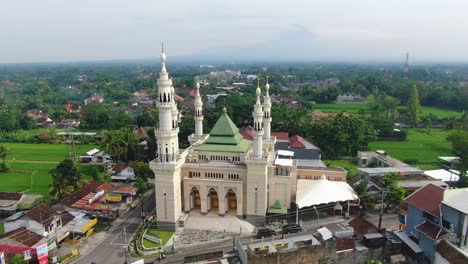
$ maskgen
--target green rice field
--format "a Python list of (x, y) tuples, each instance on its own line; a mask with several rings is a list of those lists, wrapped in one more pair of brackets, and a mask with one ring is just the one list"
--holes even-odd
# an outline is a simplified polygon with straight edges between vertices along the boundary
[[(33, 194), (40, 194), (44, 195), (49, 193), (49, 187), (52, 182), (52, 178), (49, 171), (57, 166), (59, 162), (69, 157), (69, 146), (58, 144), (38, 144), (16, 143), (1, 143), (10, 149), (11, 154), (7, 156), (6, 163), (9, 170), (7, 173), (0, 173), (0, 191), (11, 192), (21, 192)], [(77, 155), (80, 155), (85, 152), (96, 147), (95, 145), (76, 145)]]
[[(371, 112), (368, 105), (364, 103), (365, 104), (341, 104), (331, 103), (329, 104), (318, 104), (314, 105), (313, 109), (328, 113), (333, 113), (346, 112), (352, 114), (357, 114), (362, 109), (366, 114)], [(431, 114), (435, 115), (439, 118), (445, 118), (458, 117), (463, 114), (454, 110), (425, 106), (421, 106), (422, 115), (425, 116)], [(403, 107), (405, 106), (400, 106)]]
[(404, 129), (407, 133), (407, 139), (404, 141), (378, 141), (369, 143), (372, 150), (385, 150), (390, 155), (402, 161), (411, 161), (410, 164), (421, 168), (422, 169), (434, 169), (439, 168), (439, 156), (450, 156), (454, 154), (451, 151), (451, 147), (446, 140), (446, 138), (450, 131), (439, 129), (432, 129), (432, 132), (428, 133), (423, 129)]

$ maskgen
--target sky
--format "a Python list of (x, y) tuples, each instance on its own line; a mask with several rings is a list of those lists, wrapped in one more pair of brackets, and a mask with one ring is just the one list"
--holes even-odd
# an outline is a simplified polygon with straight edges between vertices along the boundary
[(168, 58), (229, 58), (229, 53), (238, 54), (243, 59), (287, 60), (289, 56), (293, 59), (343, 61), (377, 61), (381, 60), (396, 61), (404, 60), (405, 53), (410, 52), (410, 61), (441, 61), (468, 62), (468, 1), (463, 0), (249, 0), (51, 0), (0, 0), (0, 63), (148, 59), (159, 58), (160, 44), (164, 40)]

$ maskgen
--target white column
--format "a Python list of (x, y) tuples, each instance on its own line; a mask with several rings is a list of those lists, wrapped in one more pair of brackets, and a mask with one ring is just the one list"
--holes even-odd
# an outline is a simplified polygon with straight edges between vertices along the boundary
[(271, 136), (271, 124), (272, 120), (271, 115), (271, 102), (269, 94), (269, 89), (270, 87), (268, 81), (268, 75), (267, 78), (267, 82), (265, 86), (266, 90), (266, 92), (264, 98), (264, 114), (263, 118), (264, 128), (264, 132), (263, 139), (267, 141), (270, 140)]
[(256, 158), (261, 158), (263, 154), (262, 146), (263, 144), (263, 137), (264, 133), (263, 128), (263, 113), (262, 106), (260, 102), (260, 98), (261, 90), (258, 81), (258, 85), (256, 91), (257, 98), (256, 103), (254, 106), (253, 117), (253, 123), (254, 121), (253, 128), (254, 139), (253, 146), (253, 157)]
[(200, 87), (199, 81), (197, 79), (196, 86), (196, 94), (194, 102), (194, 110), (195, 130), (195, 136), (200, 138), (203, 134), (203, 119), (204, 119), (202, 111), (203, 111), (202, 106), (203, 106), (201, 98), (199, 91)]

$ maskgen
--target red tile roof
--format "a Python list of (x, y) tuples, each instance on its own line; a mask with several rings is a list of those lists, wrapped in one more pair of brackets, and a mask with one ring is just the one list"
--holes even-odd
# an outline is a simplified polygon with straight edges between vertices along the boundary
[(33, 246), (43, 239), (44, 237), (41, 236), (23, 227), (19, 228), (6, 233), (1, 236), (0, 235), (0, 239), (6, 238), (14, 241), (28, 247), (32, 247)]
[(337, 238), (336, 241), (336, 251), (342, 251), (352, 249), (354, 249), (355, 245), (352, 238)]
[(101, 209), (101, 205), (100, 201), (103, 200), (104, 200), (105, 195), (103, 195), (99, 196), (96, 200), (91, 203), (89, 203), (90, 199), (94, 197), (95, 195), (95, 193), (90, 193), (84, 197), (73, 204), (72, 207), (87, 210), (97, 210)]
[(81, 187), (81, 188), (65, 197), (57, 202), (57, 203), (61, 203), (68, 206), (72, 206), (73, 204), (81, 199), (90, 193), (94, 193), (103, 190), (106, 192), (111, 189), (112, 185), (110, 183), (101, 181), (91, 181), (86, 183)]
[(120, 172), (124, 169), (130, 166), (127, 164), (121, 163), (117, 163), (119, 164), (114, 165), (111, 170), (112, 171), (116, 173)]
[(53, 221), (55, 216), (60, 217), (61, 217), (62, 222), (62, 226), (68, 223), (75, 218), (74, 217), (74, 216), (69, 213), (70, 212), (65, 211), (61, 213), (56, 212), (55, 210), (48, 206), (44, 204), (39, 204), (30, 210), (24, 215), (28, 216), (31, 219), (45, 226), (49, 226)]
[(136, 193), (137, 189), (135, 187), (129, 186), (122, 186), (124, 187), (120, 187), (110, 192), (114, 193), (129, 194), (134, 195)]
[(23, 196), (23, 194), (22, 193), (4, 192), (0, 192), (0, 200), (10, 200), (19, 201)]
[(356, 217), (348, 223), (348, 224), (354, 228), (355, 233), (364, 235), (365, 234), (378, 232), (378, 228), (373, 224), (366, 220), (360, 217)]
[(428, 184), (415, 192), (406, 198), (405, 202), (415, 207), (423, 210), (435, 216), (439, 216), (439, 207), (443, 198), (444, 189), (432, 184)]
[(305, 141), (302, 137), (298, 135), (293, 135), (289, 140), (289, 146), (295, 148), (305, 148), (306, 146)]
[(244, 139), (251, 140), (253, 140), (253, 132), (251, 127), (247, 127), (241, 130), (241, 135), (242, 135)]
[(143, 127), (138, 128), (135, 132), (135, 133), (138, 137), (140, 140), (148, 138), (148, 135), (146, 131)]
[(277, 139), (278, 140), (282, 140), (289, 141), (289, 133), (287, 132), (271, 132), (271, 136), (275, 136)]
[(439, 226), (427, 221), (415, 227), (415, 229), (423, 233), (430, 238), (434, 240), (440, 238), (448, 233), (445, 231), (440, 227)]

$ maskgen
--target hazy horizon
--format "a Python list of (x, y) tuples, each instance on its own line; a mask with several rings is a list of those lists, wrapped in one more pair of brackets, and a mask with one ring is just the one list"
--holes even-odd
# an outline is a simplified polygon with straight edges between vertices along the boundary
[(19, 0), (0, 2), (0, 8), (4, 11), (0, 19), (0, 30), (5, 37), (0, 43), (0, 63), (69, 62), (85, 62), (158, 59), (160, 50), (160, 44), (163, 40), (167, 50), (168, 60), (194, 62), (222, 62), (355, 62), (403, 62), (406, 51), (410, 53), (410, 63), (468, 63), (468, 41), (466, 13), (468, 2), (459, 0), (438, 1), (434, 0), (394, 1), (353, 0), (309, 1), (301, 0), (279, 1), (214, 0), (182, 1), (141, 0), (135, 1), (113, 0), (71, 0), (67, 1), (53, 0)]

